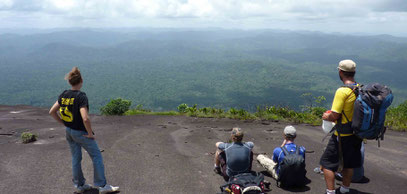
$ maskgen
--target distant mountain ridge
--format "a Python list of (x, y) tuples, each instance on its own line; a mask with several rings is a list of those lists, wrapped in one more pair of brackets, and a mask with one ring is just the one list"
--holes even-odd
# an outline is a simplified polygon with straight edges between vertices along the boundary
[(196, 104), (225, 108), (232, 107), (252, 109), (257, 105), (274, 105), (289, 106), (296, 109), (307, 102), (299, 96), (303, 93), (310, 92), (316, 96), (321, 95), (328, 97), (325, 106), (329, 106), (335, 89), (341, 85), (337, 74), (336, 65), (340, 60), (349, 58), (355, 60), (358, 65), (357, 80), (362, 83), (377, 82), (389, 85), (394, 91), (396, 104), (407, 99), (407, 77), (403, 75), (407, 70), (407, 39), (387, 35), (365, 36), (336, 35), (323, 33), (256, 30), (146, 30), (124, 32), (96, 30), (63, 31), (28, 35), (0, 34), (0, 67), (4, 76), (0, 76), (0, 87), (3, 91), (0, 95), (0, 104), (25, 104), (37, 106), (50, 106), (62, 90), (69, 87), (62, 78), (74, 66), (79, 66), (85, 78), (84, 90), (90, 99), (92, 111), (96, 112), (111, 98), (121, 97), (132, 100), (134, 104), (142, 104), (146, 107), (156, 110), (174, 110), (180, 103)]

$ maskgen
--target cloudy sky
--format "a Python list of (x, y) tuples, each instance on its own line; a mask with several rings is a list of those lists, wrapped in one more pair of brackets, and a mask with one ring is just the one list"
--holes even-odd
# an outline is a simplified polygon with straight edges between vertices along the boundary
[(5, 29), (38, 28), (62, 28), (79, 27), (102, 28), (133, 27), (146, 27), (165, 28), (169, 27), (184, 28), (198, 28), (213, 27), (251, 29), (279, 29), (350, 33), (383, 34), (389, 34), (399, 36), (407, 36), (407, 0), (402, 0), (0, 0), (0, 28)]

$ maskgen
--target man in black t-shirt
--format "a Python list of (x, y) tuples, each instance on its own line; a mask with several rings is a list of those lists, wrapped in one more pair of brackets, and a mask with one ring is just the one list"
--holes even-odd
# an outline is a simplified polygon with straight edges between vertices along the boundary
[[(57, 121), (66, 126), (66, 138), (70, 147), (72, 158), (72, 162), (73, 182), (76, 189), (76, 193), (82, 193), (86, 190), (90, 190), (91, 186), (85, 183), (85, 179), (81, 168), (82, 152), (82, 148), (84, 148), (92, 159), (94, 170), (94, 184), (98, 189), (100, 194), (118, 191), (120, 187), (116, 187), (106, 184), (106, 180), (102, 155), (95, 139), (88, 113), (89, 108), (88, 101), (85, 93), (80, 91), (83, 81), (80, 73), (77, 67), (74, 67), (72, 71), (68, 74), (66, 78), (72, 86), (72, 88), (61, 93), (57, 101), (50, 110), (50, 115)], [(57, 114), (59, 109), (60, 115)]]

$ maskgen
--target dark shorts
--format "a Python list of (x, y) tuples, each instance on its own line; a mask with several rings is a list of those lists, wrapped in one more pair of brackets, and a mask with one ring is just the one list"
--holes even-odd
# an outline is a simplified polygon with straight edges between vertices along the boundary
[[(350, 135), (352, 136), (341, 137), (342, 150), (343, 154), (343, 160), (344, 164), (343, 168), (358, 168), (362, 166), (361, 159), (361, 150), (360, 152), (362, 140), (354, 135)], [(339, 145), (337, 140), (337, 136), (332, 135), (324, 152), (320, 160), (320, 165), (325, 168), (335, 172), (338, 170), (339, 164), (339, 154), (338, 149)]]
[(229, 176), (226, 173), (226, 166), (227, 168), (226, 161), (226, 156), (225, 152), (221, 152), (219, 155), (220, 166), (221, 170), (221, 176), (225, 179), (223, 180), (227, 181), (229, 180)]

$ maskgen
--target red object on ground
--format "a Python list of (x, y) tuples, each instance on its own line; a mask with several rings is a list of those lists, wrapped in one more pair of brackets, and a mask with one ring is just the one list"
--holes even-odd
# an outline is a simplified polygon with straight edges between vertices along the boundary
[(324, 113), (332, 113), (332, 111), (331, 110), (328, 110)]

